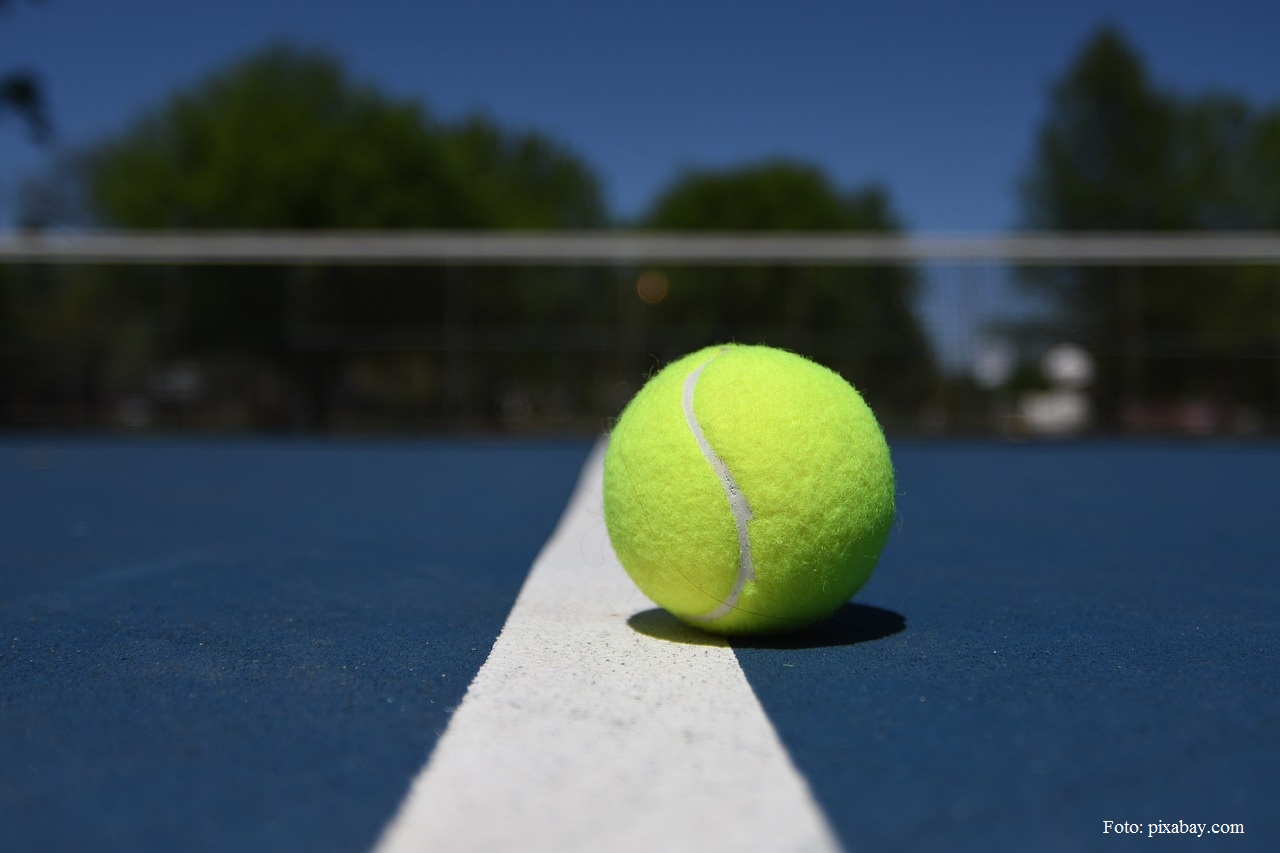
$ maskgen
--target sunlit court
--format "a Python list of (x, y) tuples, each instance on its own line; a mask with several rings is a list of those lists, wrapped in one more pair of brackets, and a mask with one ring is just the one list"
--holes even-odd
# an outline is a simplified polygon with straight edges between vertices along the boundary
[[(699, 1), (675, 12), (550, 7), (535, 21), (517, 4), (429, 12), (407, 3), (363, 17), (324, 3), (200, 11), (131, 61), (118, 35), (144, 32), (146, 2), (106, 14), (55, 2), (0, 4), (0, 190), (0, 851), (748, 851), (1107, 850), (1139, 844), (1233, 851), (1275, 850), (1280, 831), (1277, 489), (1280, 464), (1280, 92), (1267, 74), (1274, 9), (1159, 16), (1095, 4), (1033, 15), (1012, 3), (909, 22), (901, 11), (747, 11), (728, 23)], [(982, 137), (955, 112), (989, 119)]]

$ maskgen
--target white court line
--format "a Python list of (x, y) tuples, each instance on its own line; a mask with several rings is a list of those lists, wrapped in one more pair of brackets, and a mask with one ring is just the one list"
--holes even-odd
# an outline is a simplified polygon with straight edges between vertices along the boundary
[(490, 654), (376, 849), (377, 853), (420, 851), (701, 851), (830, 851), (841, 847), (751, 689), (730, 646), (720, 640), (685, 643), (640, 634), (627, 623), (630, 616), (653, 607), (634, 589), (607, 544), (600, 505), (602, 444), (593, 453), (558, 528), (537, 559)]

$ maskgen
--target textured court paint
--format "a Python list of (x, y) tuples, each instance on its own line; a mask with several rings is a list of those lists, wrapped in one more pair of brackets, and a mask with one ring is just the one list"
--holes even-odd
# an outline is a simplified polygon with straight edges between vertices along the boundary
[[(0, 850), (355, 852), (373, 847), (480, 664), (572, 488), (587, 447), (497, 443), (23, 440), (7, 437), (0, 450)], [(1161, 849), (1272, 851), (1279, 836), (1280, 578), (1275, 506), (1280, 446), (899, 444), (902, 512), (880, 570), (855, 603), (818, 631), (793, 638), (734, 642), (735, 653), (766, 713), (833, 827), (852, 850), (1115, 850), (1096, 822), (1107, 817), (1242, 821), (1249, 832), (1226, 839), (1160, 839)], [(596, 673), (570, 673), (552, 643), (546, 665), (591, 693)], [(580, 539), (591, 579), (601, 567), (594, 528)], [(611, 613), (645, 606), (633, 592), (607, 592)], [(684, 679), (685, 662), (674, 651), (654, 665)], [(613, 742), (604, 726), (593, 755), (607, 758)], [(672, 645), (643, 637), (651, 654)]]
[[(0, 851), (313, 853), (370, 849), (497, 636), (533, 560), (555, 524), (591, 445), (550, 443), (67, 439), (0, 438)], [(488, 519), (503, 518), (502, 536), (495, 536)]]
[[(1280, 544), (1276, 528), (1280, 446), (1264, 444), (1238, 447), (1071, 444), (1031, 446), (899, 443), (893, 448), (900, 484), (900, 520), (877, 572), (857, 601), (899, 614), (906, 629), (868, 638), (857, 616), (817, 637), (735, 644), (739, 660), (764, 708), (849, 849), (980, 851), (1024, 850), (1105, 851), (1143, 848), (1147, 821), (1242, 822), (1245, 836), (1153, 839), (1162, 850), (1275, 851), (1280, 827)], [(1102, 835), (1103, 819), (1142, 821), (1141, 837)]]
[(608, 548), (600, 507), (601, 471), (598, 453), (585, 468), (583, 480), (557, 531), (537, 561), (493, 650), (378, 849), (378, 853), (413, 853), (424, 850), (475, 851), (597, 851), (651, 853), (656, 850), (821, 851), (839, 849), (804, 781), (796, 772), (725, 642), (679, 625), (676, 637), (661, 639), (638, 632), (627, 620), (650, 606), (630, 583)]
[(732, 473), (707, 440), (695, 410), (694, 401), (698, 380), (706, 366), (716, 359), (718, 353), (691, 371), (683, 383), (682, 406), (686, 421), (700, 451), (716, 474), (727, 499), (736, 530), (739, 550), (739, 558), (737, 574), (732, 588), (721, 603), (706, 614), (690, 616), (692, 620), (698, 622), (710, 622), (723, 617), (736, 607), (743, 588), (756, 577), (752, 558), (748, 524), (754, 517), (748, 500), (736, 483)]

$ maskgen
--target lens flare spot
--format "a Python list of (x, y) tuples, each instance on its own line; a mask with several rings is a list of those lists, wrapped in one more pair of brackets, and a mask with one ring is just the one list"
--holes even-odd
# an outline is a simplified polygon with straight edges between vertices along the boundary
[(656, 271), (646, 271), (639, 276), (636, 283), (636, 292), (640, 299), (647, 304), (656, 305), (664, 301), (669, 292), (669, 284), (665, 275)]

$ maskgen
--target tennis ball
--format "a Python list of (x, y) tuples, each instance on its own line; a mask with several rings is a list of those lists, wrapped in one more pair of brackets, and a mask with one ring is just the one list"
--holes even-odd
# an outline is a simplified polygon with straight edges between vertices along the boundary
[(830, 616), (866, 582), (878, 560), (894, 517), (895, 480), (888, 447), (874, 415), (857, 391), (838, 374), (799, 355), (765, 346), (725, 345), (706, 348), (680, 358), (653, 376), (627, 405), (609, 437), (604, 459), (603, 503), (608, 535), (621, 564), (642, 592), (680, 620), (722, 634), (765, 634), (796, 629)]

